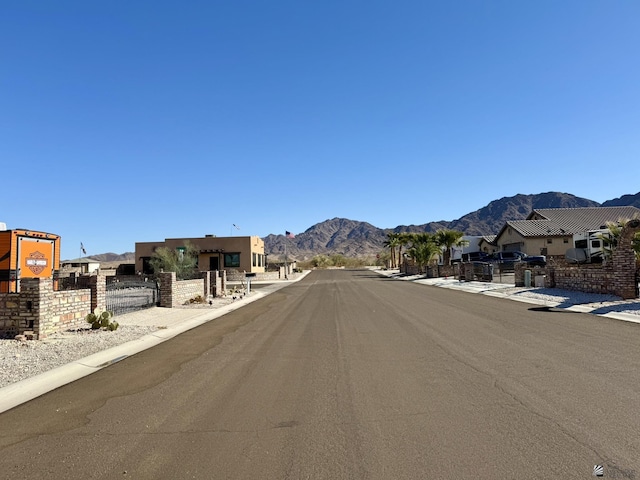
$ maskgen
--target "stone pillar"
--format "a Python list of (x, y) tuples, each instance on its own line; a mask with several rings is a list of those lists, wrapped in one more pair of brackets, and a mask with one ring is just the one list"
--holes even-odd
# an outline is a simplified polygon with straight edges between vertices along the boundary
[(206, 272), (202, 272), (203, 281), (204, 285), (203, 299), (207, 300), (209, 298), (211, 290), (211, 272), (207, 271)]
[(39, 338), (42, 330), (41, 320), (46, 319), (49, 307), (49, 303), (53, 290), (53, 281), (50, 279), (34, 278), (22, 278), (20, 282), (19, 309), (19, 315), (17, 328), (18, 334), (22, 334), (26, 331), (34, 331), (35, 338)]
[(636, 268), (635, 253), (632, 246), (633, 238), (636, 232), (640, 231), (640, 219), (632, 219), (622, 227), (620, 236), (618, 240), (618, 244), (612, 254), (613, 271), (616, 273), (613, 281), (614, 285), (615, 294), (625, 299), (632, 299), (637, 298), (636, 285)]
[(96, 310), (106, 310), (106, 276), (99, 274), (90, 277), (91, 303), (91, 311), (93, 312)]
[(159, 306), (167, 308), (173, 308), (174, 289), (177, 281), (175, 272), (164, 272), (159, 274), (160, 290), (160, 302)]
[(214, 297), (219, 297), (223, 295), (221, 272), (217, 270), (211, 273), (213, 273), (213, 278), (212, 280), (214, 289), (213, 294)]
[(462, 274), (464, 277), (465, 281), (469, 282), (474, 280), (474, 267), (472, 263), (463, 263), (462, 266)]

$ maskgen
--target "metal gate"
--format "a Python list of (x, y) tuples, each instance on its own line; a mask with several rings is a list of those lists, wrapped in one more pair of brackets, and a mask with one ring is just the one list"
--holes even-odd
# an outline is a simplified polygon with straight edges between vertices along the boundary
[(159, 290), (158, 283), (153, 279), (135, 276), (131, 277), (108, 277), (106, 288), (106, 309), (112, 312), (114, 316), (123, 314), (155, 306), (159, 303)]

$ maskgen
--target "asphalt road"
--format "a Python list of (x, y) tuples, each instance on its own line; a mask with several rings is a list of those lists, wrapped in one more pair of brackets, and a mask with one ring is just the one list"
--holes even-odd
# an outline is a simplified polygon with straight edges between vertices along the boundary
[(591, 479), (594, 464), (604, 465), (605, 478), (640, 478), (640, 325), (384, 278), (368, 271), (317, 271), (291, 286), (196, 329), (0, 415), (0, 478), (14, 479), (422, 479)]

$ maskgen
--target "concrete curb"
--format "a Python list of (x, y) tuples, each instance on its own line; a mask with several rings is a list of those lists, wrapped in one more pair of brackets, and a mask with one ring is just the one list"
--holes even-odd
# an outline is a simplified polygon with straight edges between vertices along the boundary
[(0, 413), (4, 412), (60, 387), (82, 378), (140, 352), (153, 347), (187, 331), (234, 311), (303, 279), (311, 271), (305, 271), (302, 275), (292, 280), (255, 290), (250, 296), (219, 308), (198, 313), (194, 310), (193, 316), (171, 327), (159, 330), (139, 338), (74, 361), (40, 374), (9, 385), (0, 389)]

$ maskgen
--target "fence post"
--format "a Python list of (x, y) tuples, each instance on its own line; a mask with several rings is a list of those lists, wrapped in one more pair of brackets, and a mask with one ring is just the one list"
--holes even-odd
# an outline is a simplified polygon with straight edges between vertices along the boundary
[(635, 232), (640, 231), (640, 219), (632, 219), (623, 226), (620, 236), (618, 240), (618, 245), (613, 253), (611, 261), (615, 273), (614, 284), (615, 294), (625, 299), (631, 299), (636, 298), (636, 291), (637, 287), (636, 278), (636, 272), (635, 253), (633, 249), (632, 243)]
[[(43, 325), (41, 325), (41, 319), (46, 318), (46, 314), (48, 309), (48, 299), (53, 291), (53, 283), (51, 279), (31, 278), (24, 278), (20, 280), (19, 309), (20, 312), (17, 326), (18, 334), (22, 334), (26, 331), (33, 331), (36, 337), (40, 339), (40, 335), (44, 333)], [(47, 283), (50, 288), (47, 289)]]
[(160, 288), (160, 307), (173, 308), (173, 296), (176, 280), (176, 272), (164, 272), (159, 274)]
[(99, 274), (90, 277), (91, 302), (91, 311), (93, 312), (96, 310), (106, 310), (106, 276)]
[(221, 274), (221, 285), (222, 293), (223, 297), (226, 293), (227, 283), (227, 274), (226, 270), (224, 270), (220, 272)]
[(211, 273), (210, 271), (209, 271), (202, 272), (203, 281), (204, 285), (203, 299), (206, 301), (210, 297), (211, 285)]

